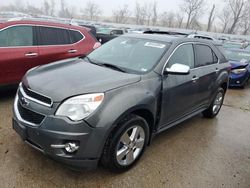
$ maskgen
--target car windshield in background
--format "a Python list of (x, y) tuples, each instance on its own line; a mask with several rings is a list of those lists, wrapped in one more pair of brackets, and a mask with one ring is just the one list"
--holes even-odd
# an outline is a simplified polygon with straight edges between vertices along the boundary
[(113, 30), (112, 29), (104, 28), (99, 28), (98, 30), (97, 28), (97, 33), (102, 34), (111, 34), (109, 33)]
[(227, 59), (235, 61), (246, 62), (250, 61), (250, 51), (236, 51), (226, 50), (225, 56), (226, 54)]
[(119, 37), (107, 43), (90, 54), (88, 56), (89, 61), (96, 64), (105, 65), (109, 64), (124, 70), (129, 73), (143, 73), (147, 72), (153, 68), (161, 58), (164, 54), (165, 51), (169, 48), (170, 44), (163, 42), (144, 39), (140, 39), (131, 37)]
[(225, 48), (230, 48), (233, 49), (231, 48), (240, 49), (242, 48), (242, 44), (240, 43), (226, 43), (222, 46)]

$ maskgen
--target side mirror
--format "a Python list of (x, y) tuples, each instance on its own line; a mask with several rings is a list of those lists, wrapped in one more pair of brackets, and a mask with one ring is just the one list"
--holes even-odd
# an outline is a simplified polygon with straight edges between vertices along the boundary
[(164, 72), (165, 74), (180, 75), (186, 75), (190, 73), (190, 67), (186, 65), (175, 63), (177, 64), (173, 64), (170, 68), (166, 68)]

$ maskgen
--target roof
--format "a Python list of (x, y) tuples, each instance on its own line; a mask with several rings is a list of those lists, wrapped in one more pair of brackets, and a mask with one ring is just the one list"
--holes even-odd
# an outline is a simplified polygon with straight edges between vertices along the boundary
[[(48, 20), (16, 20), (10, 21), (6, 19), (2, 19), (4, 20), (0, 20), (0, 29), (3, 28), (14, 25), (26, 25), (24, 24), (31, 25), (41, 25), (50, 26), (66, 28), (75, 29), (80, 30), (78, 29), (83, 28), (82, 26), (80, 26), (72, 25), (68, 23), (62, 23), (54, 21)], [(85, 29), (90, 30), (88, 29), (84, 27), (85, 28)]]
[(122, 36), (127, 36), (137, 38), (145, 39), (154, 40), (166, 42), (171, 42), (179, 38), (178, 36), (170, 35), (153, 34), (134, 34), (128, 33), (130, 34), (126, 34)]
[(184, 36), (179, 35), (175, 35), (157, 34), (129, 34), (131, 33), (123, 35), (123, 36), (127, 36), (132, 37), (144, 39), (154, 40), (163, 42), (167, 42), (171, 43), (176, 42), (195, 42), (208, 43), (216, 45), (220, 45), (222, 44), (216, 41), (203, 39), (197, 38), (188, 38)]

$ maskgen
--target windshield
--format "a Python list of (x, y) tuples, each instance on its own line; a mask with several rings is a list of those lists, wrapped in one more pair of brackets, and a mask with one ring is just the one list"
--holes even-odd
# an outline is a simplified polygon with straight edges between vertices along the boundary
[(250, 61), (250, 52), (246, 51), (245, 52), (243, 51), (234, 51), (226, 50), (226, 54), (225, 54), (227, 58), (227, 59), (236, 61), (245, 62)]
[(226, 43), (222, 46), (225, 48), (232, 48), (241, 49), (242, 48), (242, 44), (240, 43)]
[(110, 33), (112, 30), (113, 29), (105, 28), (98, 28), (97, 31), (97, 33), (104, 34), (110, 34)]
[(88, 55), (90, 61), (96, 64), (110, 64), (121, 68), (127, 72), (134, 73), (143, 73), (147, 72), (153, 68), (161, 58), (170, 45), (169, 43), (154, 41), (146, 39), (142, 39), (129, 37), (118, 37), (105, 44)]

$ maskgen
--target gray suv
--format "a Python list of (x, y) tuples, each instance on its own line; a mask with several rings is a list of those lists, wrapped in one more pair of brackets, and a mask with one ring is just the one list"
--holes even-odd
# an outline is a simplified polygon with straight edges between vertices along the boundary
[(34, 68), (26, 73), (18, 89), (14, 104), (13, 128), (26, 143), (45, 154), (73, 168), (80, 168), (91, 169), (96, 167), (99, 162), (113, 171), (124, 171), (133, 166), (140, 158), (154, 136), (163, 131), (187, 119), (200, 113), (209, 118), (215, 117), (221, 108), (228, 85), (228, 75), (230, 67), (219, 46), (212, 41), (155, 34), (132, 34), (119, 37), (107, 43), (85, 57), (65, 60), (55, 63)]

